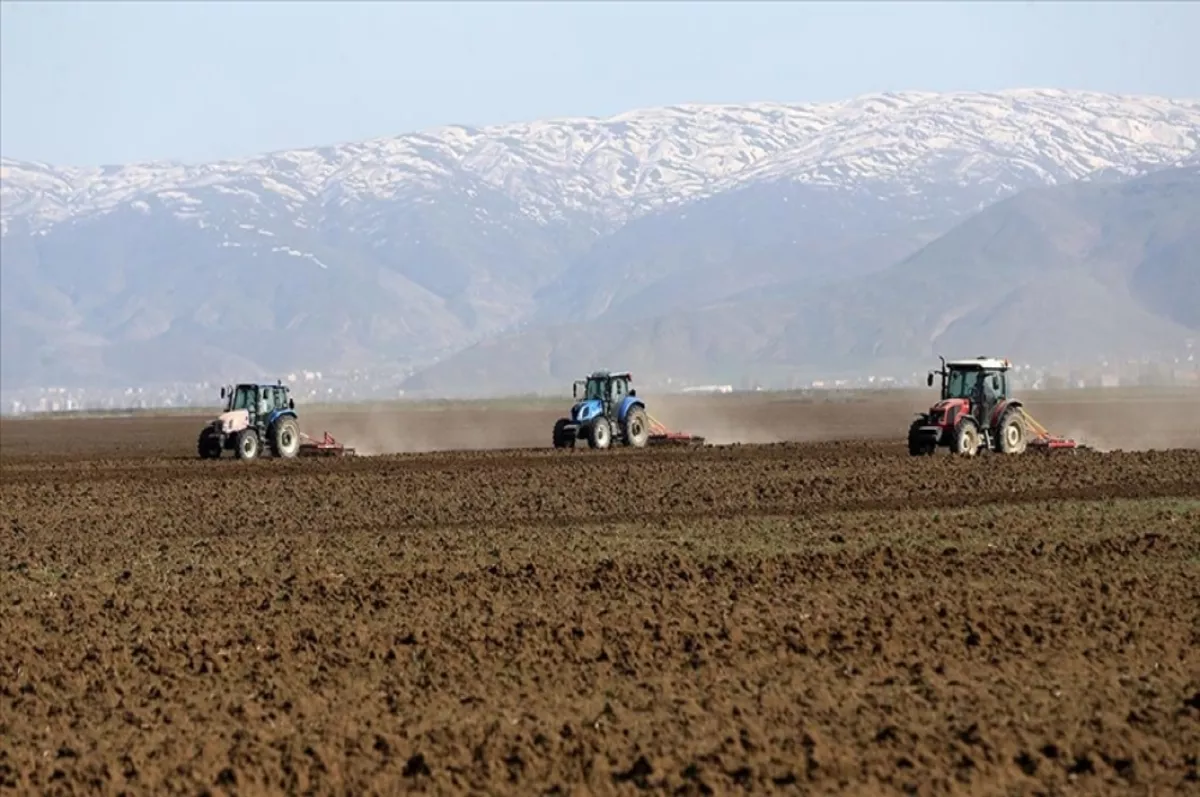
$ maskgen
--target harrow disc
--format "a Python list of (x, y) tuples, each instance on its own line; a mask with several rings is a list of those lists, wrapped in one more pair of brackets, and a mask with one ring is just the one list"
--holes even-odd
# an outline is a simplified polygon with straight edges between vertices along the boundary
[(700, 446), (705, 444), (705, 437), (670, 430), (661, 423), (651, 416), (647, 416), (650, 424), (650, 434), (648, 438), (648, 445), (659, 446)]
[(1050, 434), (1047, 429), (1034, 419), (1027, 411), (1022, 408), (1021, 412), (1026, 422), (1027, 426), (1033, 434), (1027, 445), (1029, 449), (1045, 453), (1067, 450), (1076, 451), (1090, 451), (1090, 447), (1083, 445), (1072, 439)]
[(316, 440), (302, 433), (299, 451), (299, 456), (306, 456), (310, 457), (317, 456), (353, 456), (356, 452), (354, 448), (348, 447), (340, 443), (327, 432), (325, 431), (321, 440)]

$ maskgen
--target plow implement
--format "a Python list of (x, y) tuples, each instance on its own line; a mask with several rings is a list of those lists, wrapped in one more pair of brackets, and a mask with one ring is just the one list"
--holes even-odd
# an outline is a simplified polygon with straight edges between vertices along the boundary
[(647, 442), (650, 446), (693, 446), (702, 445), (706, 442), (704, 437), (670, 430), (656, 419), (651, 416), (647, 415), (650, 433)]
[(325, 456), (323, 457), (350, 456), (355, 455), (355, 450), (340, 443), (327, 432), (324, 432), (323, 437), (319, 440), (312, 438), (305, 434), (300, 434), (301, 441), (298, 454), (303, 457)]
[(1049, 453), (1056, 450), (1090, 450), (1089, 447), (1080, 444), (1075, 440), (1058, 436), (1052, 434), (1026, 411), (1022, 407), (1022, 414), (1030, 434), (1027, 444), (1029, 448)]

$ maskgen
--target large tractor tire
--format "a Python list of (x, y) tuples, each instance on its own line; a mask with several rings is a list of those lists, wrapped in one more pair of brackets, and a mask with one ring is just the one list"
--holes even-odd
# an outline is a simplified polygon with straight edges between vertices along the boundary
[(612, 435), (611, 426), (606, 417), (602, 416), (595, 419), (588, 427), (588, 442), (590, 447), (594, 449), (606, 449), (610, 447)]
[(1020, 454), (1025, 452), (1028, 440), (1027, 431), (1023, 413), (1020, 408), (1014, 407), (1005, 411), (999, 422), (996, 437), (996, 448), (1000, 453), (1009, 454)]
[(257, 432), (254, 428), (247, 428), (238, 433), (236, 440), (235, 451), (238, 459), (249, 461), (258, 457), (261, 448), (259, 436)]
[(553, 433), (553, 444), (554, 448), (574, 448), (576, 439), (576, 434), (574, 430), (565, 428), (571, 423), (564, 418), (556, 421)]
[(297, 456), (300, 446), (300, 438), (298, 424), (295, 418), (286, 415), (275, 423), (271, 431), (271, 444), (272, 452), (276, 457), (285, 458), (293, 458)]
[(925, 424), (924, 420), (918, 419), (911, 424), (908, 435), (908, 449), (910, 456), (925, 456), (934, 455), (936, 448), (936, 443), (924, 438), (920, 435), (920, 430)]
[(199, 457), (203, 459), (213, 459), (220, 458), (222, 452), (221, 441), (217, 435), (211, 427), (206, 427), (200, 433), (197, 446)]
[(978, 425), (973, 417), (967, 416), (962, 419), (956, 427), (953, 444), (953, 450), (955, 454), (971, 457), (977, 454), (980, 446), (981, 438)]
[(648, 419), (644, 409), (638, 405), (629, 409), (624, 420), (624, 441), (625, 445), (637, 448), (646, 447), (650, 433)]

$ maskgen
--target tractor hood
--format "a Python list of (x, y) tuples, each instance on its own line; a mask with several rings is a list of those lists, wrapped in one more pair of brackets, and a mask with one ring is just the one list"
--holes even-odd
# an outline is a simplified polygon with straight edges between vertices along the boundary
[(244, 409), (239, 410), (234, 410), (222, 413), (213, 421), (213, 426), (223, 433), (227, 434), (239, 432), (249, 426), (249, 412)]
[(962, 398), (952, 398), (938, 401), (933, 406), (928, 415), (928, 422), (937, 425), (953, 425), (959, 418), (968, 413), (970, 409), (969, 402)]
[(591, 420), (602, 412), (603, 405), (601, 401), (597, 399), (586, 399), (578, 402), (571, 408), (571, 420), (578, 423), (586, 422)]
[(938, 401), (931, 409), (936, 412), (944, 412), (953, 407), (958, 406), (964, 409), (968, 407), (969, 403), (967, 399), (959, 398), (952, 398)]

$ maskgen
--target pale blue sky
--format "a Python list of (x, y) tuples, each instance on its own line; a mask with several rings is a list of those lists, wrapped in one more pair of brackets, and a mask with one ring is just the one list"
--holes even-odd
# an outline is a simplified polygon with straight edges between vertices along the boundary
[(5, 156), (63, 164), (96, 165), (165, 158), (192, 162), (396, 134), (444, 124), (483, 124), (570, 115), (604, 116), (635, 108), (685, 102), (826, 101), (886, 90), (992, 90), (1010, 87), (1056, 87), (1200, 98), (1200, 3), (1039, 3), (1021, 2), (837, 3), (535, 2), (529, 3), (269, 2), (8, 2), (0, 8), (0, 147)]

